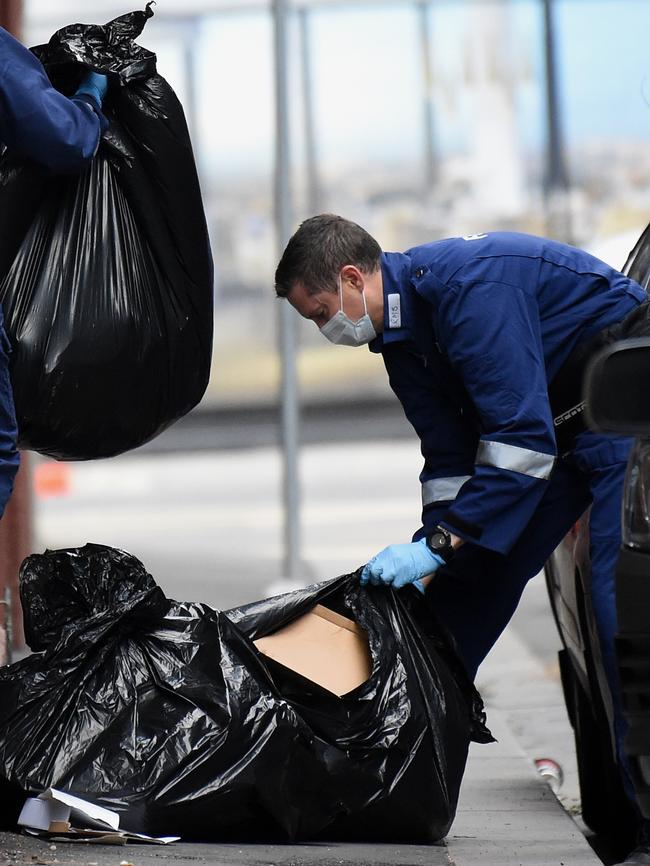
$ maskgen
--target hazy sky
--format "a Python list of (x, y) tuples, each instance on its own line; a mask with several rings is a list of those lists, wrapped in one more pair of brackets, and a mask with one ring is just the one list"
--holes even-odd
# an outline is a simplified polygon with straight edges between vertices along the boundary
[[(310, 18), (310, 44), (318, 147), (324, 161), (419, 158), (423, 133), (419, 20), (412, 8), (396, 8), (316, 11)], [(650, 139), (650, 0), (558, 0), (556, 7), (558, 61), (565, 131), (569, 144), (590, 137), (606, 138), (629, 137)], [(264, 14), (218, 18), (203, 24), (200, 42), (201, 134), (213, 161), (222, 167), (271, 160), (268, 144), (273, 132), (272, 29)], [(464, 85), (468, 59), (467, 38), (473, 24), (465, 3), (441, 4), (430, 13), (438, 142), (443, 148), (458, 147), (466, 136), (473, 103)], [(515, 0), (509, 30), (502, 38), (503, 56), (520, 82), (515, 89), (517, 126), (525, 148), (538, 148), (543, 136), (541, 17), (539, 0)], [(300, 71), (297, 56), (297, 28), (292, 28), (291, 74), (297, 158), (300, 154)]]
[[(400, 161), (421, 159), (423, 134), (422, 87), (418, 15), (413, 6), (317, 10), (310, 17), (310, 51), (319, 156), (325, 165), (335, 165), (375, 159)], [(606, 139), (623, 138), (650, 139), (650, 0), (555, 0), (559, 70), (565, 134), (569, 145), (590, 138)], [(193, 38), (199, 82), (197, 127), (203, 147), (204, 170), (266, 172), (272, 163), (274, 121), (272, 35), (271, 17), (266, 13), (227, 14), (205, 19)], [(445, 152), (464, 147), (472, 131), (473, 96), (466, 86), (472, 63), (470, 32), (483, 28), (480, 9), (487, 5), (451, 0), (432, 1), (429, 20), (433, 49), (433, 92), (438, 146)], [(510, 69), (518, 82), (513, 92), (517, 130), (524, 149), (538, 150), (543, 141), (543, 91), (541, 0), (512, 0), (504, 28), (489, 36), (499, 65)], [(149, 22), (140, 41), (158, 51), (160, 68), (188, 103), (181, 30), (165, 22), (162, 15)], [(303, 152), (297, 24), (290, 33), (294, 158), (299, 161)], [(124, 3), (115, 3), (115, 15), (124, 11)]]

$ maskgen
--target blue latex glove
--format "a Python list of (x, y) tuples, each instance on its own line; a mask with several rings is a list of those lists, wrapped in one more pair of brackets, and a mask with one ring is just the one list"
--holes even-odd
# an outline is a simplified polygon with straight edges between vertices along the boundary
[(398, 590), (409, 583), (414, 583), (431, 574), (444, 564), (444, 560), (439, 555), (432, 552), (423, 537), (420, 541), (412, 543), (391, 545), (387, 547), (369, 561), (364, 567), (360, 576), (360, 585), (389, 585)]
[(108, 87), (108, 80), (106, 75), (93, 72), (88, 72), (82, 81), (75, 94), (75, 96), (85, 95), (89, 96), (95, 100), (100, 108)]

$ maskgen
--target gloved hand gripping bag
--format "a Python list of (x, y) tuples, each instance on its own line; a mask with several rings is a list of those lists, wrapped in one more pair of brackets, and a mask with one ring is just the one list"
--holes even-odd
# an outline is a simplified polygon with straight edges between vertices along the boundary
[(213, 277), (210, 247), (192, 149), (182, 108), (168, 83), (156, 73), (155, 55), (133, 42), (152, 13), (148, 6), (145, 11), (130, 13), (104, 26), (74, 25), (57, 32), (47, 45), (35, 49), (56, 88), (71, 96), (88, 68), (109, 75), (110, 86), (102, 108), (109, 122), (93, 161), (81, 175), (55, 176), (6, 152), (0, 161), (0, 298), (13, 351), (11, 366), (21, 446), (62, 459), (88, 459), (111, 456), (133, 448), (154, 437), (198, 403), (207, 387), (211, 358), (213, 311)]
[[(20, 573), (27, 640), (36, 653), (0, 670), (0, 795), (17, 810), (25, 794), (56, 786), (119, 812), (121, 828), (158, 835), (180, 834), (184, 839), (273, 841), (334, 840), (433, 842), (445, 836), (453, 819), (470, 739), (490, 742), (480, 697), (465, 675), (446, 635), (432, 620), (423, 597), (414, 589), (361, 588), (354, 574), (223, 613), (202, 604), (167, 600), (140, 562), (127, 553), (96, 545), (29, 556)], [(370, 679), (342, 698), (262, 656), (252, 642), (292, 621), (318, 602), (343, 612), (367, 630), (373, 665)]]

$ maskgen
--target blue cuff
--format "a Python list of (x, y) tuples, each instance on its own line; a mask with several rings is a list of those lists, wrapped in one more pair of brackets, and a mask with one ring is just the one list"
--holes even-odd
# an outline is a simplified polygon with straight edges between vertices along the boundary
[(86, 94), (92, 96), (96, 101), (100, 108), (108, 87), (108, 79), (106, 75), (90, 71), (86, 74), (78, 88), (75, 95)]
[(98, 118), (100, 123), (101, 132), (103, 132), (109, 127), (109, 122), (101, 110), (101, 106), (96, 101), (94, 97), (90, 93), (82, 92), (78, 92), (72, 97), (72, 101), (77, 102), (82, 102), (91, 108)]

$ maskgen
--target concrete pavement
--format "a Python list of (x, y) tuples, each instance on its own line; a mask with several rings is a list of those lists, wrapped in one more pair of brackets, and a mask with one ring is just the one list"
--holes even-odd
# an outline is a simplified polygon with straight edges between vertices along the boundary
[[(463, 866), (478, 864), (521, 864), (525, 866), (581, 866), (601, 862), (589, 845), (580, 828), (567, 809), (578, 811), (577, 773), (573, 753), (572, 733), (564, 709), (559, 681), (531, 655), (513, 628), (508, 628), (481, 669), (478, 684), (486, 703), (489, 725), (499, 743), (486, 746), (473, 743), (455, 821), (447, 841), (448, 863)], [(534, 758), (551, 757), (561, 764), (565, 777), (560, 793), (564, 806), (535, 771)]]

